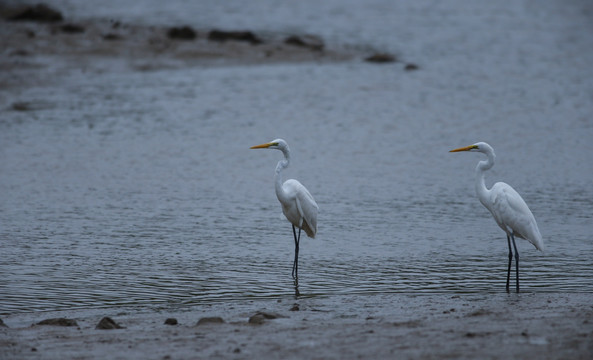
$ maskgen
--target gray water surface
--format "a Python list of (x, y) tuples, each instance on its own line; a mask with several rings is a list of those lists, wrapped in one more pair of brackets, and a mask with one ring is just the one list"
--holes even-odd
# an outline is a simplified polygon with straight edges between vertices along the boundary
[[(592, 176), (593, 130), (593, 40), (578, 3), (559, 12), (555, 1), (546, 1), (535, 14), (530, 6), (514, 7), (515, 1), (501, 2), (493, 15), (478, 6), (450, 13), (440, 5), (421, 9), (409, 4), (410, 17), (384, 16), (391, 2), (333, 1), (326, 8), (303, 7), (283, 30), (281, 18), (266, 24), (269, 31), (294, 30), (317, 31), (330, 38), (397, 50), (421, 65), (419, 72), (405, 72), (400, 63), (376, 67), (360, 61), (334, 64), (291, 64), (260, 66), (227, 66), (150, 71), (70, 72), (58, 83), (13, 92), (2, 91), (0, 134), (0, 314), (35, 311), (122, 306), (162, 308), (235, 300), (290, 297), (295, 293), (290, 275), (294, 248), (290, 225), (283, 217), (273, 189), (274, 168), (282, 153), (248, 148), (282, 136), (292, 149), (292, 164), (283, 175), (303, 182), (320, 206), (317, 239), (302, 238), (300, 256), (300, 294), (306, 296), (388, 293), (503, 293), (507, 261), (506, 238), (474, 194), (473, 173), (480, 154), (450, 154), (447, 150), (481, 141), (490, 142), (497, 154), (497, 163), (487, 175), (488, 187), (498, 180), (511, 184), (524, 198), (536, 217), (547, 248), (544, 255), (520, 239), (522, 291), (531, 292), (593, 292)], [(9, 104), (24, 98), (50, 105), (28, 112), (12, 111)], [(352, 41), (339, 37), (349, 21), (364, 30)], [(243, 23), (247, 28), (253, 8), (247, 6)], [(72, 5), (73, 14), (86, 12), (80, 5)], [(319, 12), (325, 14), (323, 27), (315, 20)], [(250, 6), (271, 6), (271, 2), (259, 1)], [(218, 12), (220, 6), (203, 2)], [(547, 19), (550, 30), (539, 23)]]

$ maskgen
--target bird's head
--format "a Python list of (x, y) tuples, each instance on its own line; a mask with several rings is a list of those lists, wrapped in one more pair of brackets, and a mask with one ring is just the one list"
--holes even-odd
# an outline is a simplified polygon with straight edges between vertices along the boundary
[(277, 139), (270, 142), (250, 147), (250, 149), (260, 149), (264, 148), (271, 149), (277, 149), (283, 151), (287, 149), (288, 149), (288, 144), (282, 139)]
[(478, 152), (486, 153), (490, 152), (494, 153), (492, 147), (488, 144), (484, 142), (479, 142), (472, 145), (451, 150), (448, 152), (459, 152), (463, 151)]

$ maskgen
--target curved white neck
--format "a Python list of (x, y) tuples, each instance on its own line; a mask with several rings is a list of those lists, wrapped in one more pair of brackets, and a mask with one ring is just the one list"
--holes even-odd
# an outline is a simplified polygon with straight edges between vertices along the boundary
[(494, 166), (495, 154), (492, 152), (486, 152), (487, 160), (483, 160), (479, 161), (476, 167), (475, 172), (476, 175), (475, 180), (475, 186), (476, 192), (481, 203), (488, 208), (490, 203), (487, 199), (488, 199), (490, 190), (486, 188), (485, 181), (485, 172)]
[(281, 173), (283, 169), (288, 168), (290, 161), (290, 152), (287, 150), (282, 150), (284, 155), (284, 159), (280, 160), (277, 164), (274, 177), (276, 194), (279, 200), (281, 200), (286, 197), (286, 196), (282, 187), (283, 182)]

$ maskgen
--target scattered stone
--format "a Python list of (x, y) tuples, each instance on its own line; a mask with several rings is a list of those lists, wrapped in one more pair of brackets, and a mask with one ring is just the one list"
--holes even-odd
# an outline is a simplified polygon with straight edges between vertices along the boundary
[(62, 318), (53, 318), (49, 319), (43, 320), (37, 323), (36, 325), (42, 325), (61, 326), (78, 326), (77, 322), (76, 321), (72, 319)]
[(224, 31), (215, 29), (210, 31), (208, 35), (208, 40), (212, 41), (223, 42), (228, 41), (226, 40), (242, 41), (251, 43), (252, 45), (261, 44), (263, 41), (253, 33), (250, 31)]
[(37, 350), (37, 348), (33, 347), (31, 349), (32, 352), (36, 352)]
[(224, 321), (221, 317), (204, 317), (200, 319), (199, 319), (197, 323), (197, 325), (217, 324), (221, 324), (225, 322)]
[(322, 51), (324, 47), (324, 44), (321, 38), (313, 35), (305, 35), (301, 36), (293, 35), (286, 38), (284, 42), (285, 44), (302, 47), (309, 48), (315, 51)]
[(46, 102), (42, 101), (39, 101), (34, 100), (30, 101), (19, 101), (12, 103), (11, 108), (12, 110), (17, 111), (35, 111), (40, 110), (47, 109), (52, 107), (52, 105)]
[(184, 26), (182, 27), (174, 27), (170, 28), (167, 32), (167, 36), (171, 39), (182, 40), (194, 40), (197, 36), (197, 32), (196, 34), (195, 30), (188, 26)]
[(115, 329), (122, 329), (124, 328), (109, 317), (103, 317), (98, 324), (97, 323), (96, 329), (106, 330)]
[[(29, 56), (30, 54), (27, 50), (21, 49), (15, 49), (9, 53), (9, 56)], [(17, 110), (15, 109), (13, 108), (13, 110)]]
[(300, 311), (300, 307), (299, 304), (295, 303), (289, 310), (290, 311)]
[(369, 62), (378, 63), (392, 63), (397, 61), (395, 56), (387, 53), (377, 53), (365, 58), (365, 61)]
[(256, 314), (250, 317), (248, 322), (251, 324), (255, 324), (257, 325), (262, 324), (267, 320), (285, 317), (278, 314), (269, 313), (263, 312), (257, 312)]
[(4, 320), (0, 319), (0, 327), (9, 327), (2, 321)]
[(15, 21), (25, 21), (48, 22), (59, 22), (63, 20), (63, 16), (60, 12), (49, 7), (48, 5), (40, 3), (36, 5), (30, 5), (25, 7), (17, 13), (11, 16), (8, 20)]
[(254, 315), (249, 318), (248, 323), (251, 324), (259, 325), (264, 323), (266, 319), (263, 315), (258, 313)]
[(177, 319), (173, 318), (167, 318), (164, 323), (164, 324), (169, 325), (177, 325), (178, 323)]
[(30, 104), (26, 102), (14, 102), (12, 105), (12, 109), (16, 111), (27, 111), (31, 110)]
[(483, 309), (479, 309), (475, 311), (468, 314), (467, 317), (483, 316), (486, 315), (490, 314), (491, 312), (487, 310)]
[(236, 348), (232, 351), (235, 353), (240, 353), (241, 351), (241, 349), (240, 348)]
[(79, 33), (83, 33), (85, 32), (85, 28), (83, 26), (75, 24), (65, 24), (60, 27), (61, 32), (72, 34)]
[(405, 71), (414, 71), (419, 69), (419, 66), (415, 64), (411, 63), (407, 63), (405, 67)]
[(119, 35), (114, 33), (108, 33), (104, 35), (103, 34), (103, 39), (109, 41), (115, 41), (124, 39)]
[(467, 332), (465, 335), (465, 337), (471, 338), (478, 337), (485, 337), (491, 334), (490, 332), (482, 332), (478, 333), (474, 332)]

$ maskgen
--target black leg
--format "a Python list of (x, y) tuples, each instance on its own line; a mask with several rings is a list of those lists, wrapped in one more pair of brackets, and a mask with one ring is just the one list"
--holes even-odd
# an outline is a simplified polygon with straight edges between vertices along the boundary
[(295, 226), (294, 228), (294, 225), (292, 226), (295, 244), (295, 257), (293, 262), (293, 266), (292, 275), (293, 279), (298, 279), (298, 264), (299, 246), (301, 229), (299, 228), (298, 238), (297, 236)]
[(507, 277), (506, 286), (506, 290), (508, 294), (510, 291), (509, 287), (510, 281), (510, 277), (511, 267), (513, 255), (511, 248), (511, 241), (509, 236), (507, 233), (507, 238), (509, 251), (508, 258), (509, 259), (508, 266)]
[(298, 280), (298, 277), (294, 279), (295, 298), (298, 298), (300, 296)]
[(513, 244), (515, 254), (516, 268), (516, 288), (517, 294), (519, 291), (519, 253), (518, 253), (514, 237), (514, 233), (511, 233), (511, 237)]

